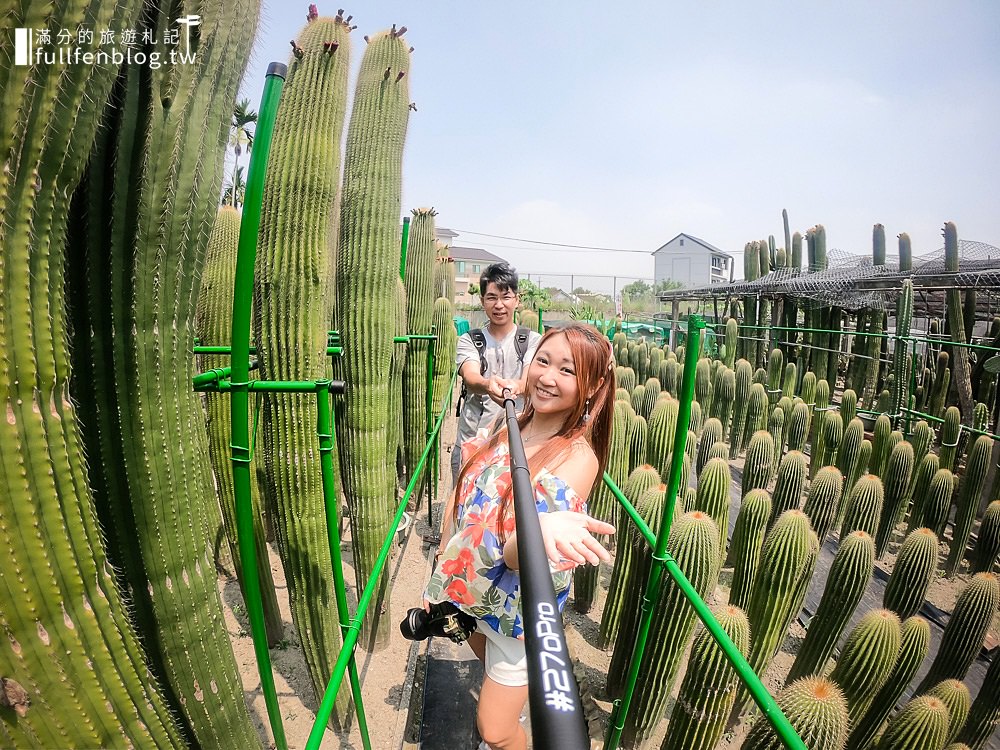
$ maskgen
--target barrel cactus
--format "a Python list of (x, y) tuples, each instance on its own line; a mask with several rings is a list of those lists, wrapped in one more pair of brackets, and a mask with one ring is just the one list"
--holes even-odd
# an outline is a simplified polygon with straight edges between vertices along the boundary
[(892, 423), (887, 414), (880, 414), (876, 420), (873, 432), (873, 453), (869, 470), (873, 474), (882, 477), (891, 451), (890, 437), (892, 430)]
[(805, 455), (798, 451), (789, 451), (780, 462), (772, 498), (771, 514), (768, 521), (768, 529), (787, 510), (799, 510), (805, 485), (807, 471)]
[(678, 402), (672, 398), (663, 398), (656, 403), (648, 420), (648, 429), (646, 441), (646, 463), (656, 467), (662, 476), (667, 476), (667, 468), (670, 462), (674, 444), (678, 415)]
[(860, 529), (865, 531), (874, 537), (877, 532), (879, 519), (884, 501), (884, 492), (882, 483), (876, 475), (866, 475), (860, 478), (849, 495), (841, 529), (841, 539), (854, 530)]
[(696, 465), (696, 471), (699, 476), (708, 460), (708, 455), (711, 448), (716, 442), (722, 441), (723, 433), (722, 425), (718, 418), (712, 417), (707, 420), (704, 424), (699, 442), (699, 447)]
[(787, 434), (787, 445), (789, 451), (798, 451), (800, 452), (804, 450), (808, 432), (810, 412), (811, 407), (805, 403), (799, 402), (793, 406), (791, 417), (786, 430)]
[(940, 449), (939, 454), (941, 467), (955, 470), (955, 459), (960, 440), (961, 428), (961, 413), (957, 407), (951, 405), (945, 412), (940, 434)]
[(878, 745), (878, 750), (933, 750), (943, 748), (948, 734), (949, 714), (947, 706), (938, 698), (931, 696), (920, 696), (907, 703), (899, 713), (891, 719)]
[(769, 483), (774, 451), (772, 436), (765, 430), (758, 430), (752, 437), (748, 443), (742, 477), (742, 495), (753, 489), (765, 489)]
[(903, 509), (913, 467), (914, 457), (912, 447), (907, 441), (901, 441), (892, 450), (883, 473), (884, 499), (876, 539), (876, 552), (880, 558), (886, 551), (895, 529), (896, 520)]
[(838, 452), (844, 433), (844, 427), (843, 422), (839, 414), (835, 412), (828, 412), (823, 421), (823, 437), (821, 442), (813, 448), (813, 454), (810, 461), (810, 479), (815, 478), (816, 474), (822, 467), (835, 465)]
[(844, 425), (849, 425), (853, 419), (857, 417), (857, 406), (858, 400), (856, 392), (850, 388), (846, 388), (841, 395), (841, 400), (839, 408), (840, 415), (843, 421)]
[(867, 711), (878, 690), (885, 684), (891, 672), (901, 645), (901, 624), (897, 615), (889, 609), (878, 609), (866, 613), (848, 636), (847, 640), (830, 675), (830, 679), (837, 683), (847, 699), (850, 722), (853, 727)]
[(729, 436), (730, 446), (730, 459), (734, 459), (742, 452), (744, 445), (744, 432), (747, 416), (753, 371), (751, 365), (744, 358), (737, 362), (734, 374), (735, 386), (732, 415), (732, 424)]
[(811, 484), (804, 508), (804, 512), (808, 516), (820, 543), (824, 542), (827, 534), (834, 524), (839, 500), (842, 494), (843, 479), (839, 470), (831, 465), (820, 470)]
[[(912, 492), (913, 502), (910, 513), (907, 529), (911, 531), (915, 528), (926, 526), (939, 533), (937, 526), (929, 521), (928, 517), (937, 517), (940, 513), (939, 509), (930, 507), (928, 493), (933, 479), (939, 470), (939, 460), (937, 455), (933, 453), (927, 453), (914, 472), (914, 476), (911, 483), (913, 488)], [(951, 497), (951, 490), (949, 486), (946, 503), (943, 508), (943, 515), (950, 511)], [(951, 472), (944, 469), (950, 480)]]
[(728, 523), (730, 500), (731, 474), (727, 460), (715, 458), (709, 461), (705, 466), (698, 480), (697, 493), (694, 509), (707, 514), (714, 520), (719, 530), (720, 567), (726, 555), (729, 523)]
[(989, 469), (990, 458), (993, 448), (993, 439), (982, 434), (976, 440), (970, 452), (968, 461), (960, 482), (952, 540), (944, 570), (949, 577), (953, 577), (958, 571), (964, 556), (978, 508)]
[(967, 687), (960, 681), (953, 679), (949, 679), (939, 682), (924, 694), (940, 699), (948, 709), (949, 714), (948, 733), (945, 742), (951, 742), (964, 727), (968, 717), (971, 705), (971, 696)]
[(978, 536), (975, 559), (972, 566), (972, 573), (991, 571), (994, 565), (1000, 556), (1000, 500), (993, 502), (987, 507), (982, 520)]
[(732, 431), (731, 420), (735, 395), (735, 374), (733, 370), (727, 368), (718, 375), (716, 379), (717, 385), (713, 392), (713, 415), (719, 419), (724, 429), (724, 440), (732, 440)]
[(630, 470), (646, 462), (646, 448), (648, 432), (648, 426), (647, 422), (641, 415), (635, 414), (634, 411), (630, 415), (631, 419), (630, 424)]
[(965, 726), (959, 734), (958, 739), (967, 744), (970, 750), (983, 750), (1000, 723), (1000, 656), (995, 655), (982, 683), (978, 694), (972, 705)]
[(771, 499), (765, 490), (754, 490), (744, 497), (735, 524), (728, 558), (733, 567), (733, 575), (729, 595), (729, 604), (745, 609), (749, 602), (751, 589), (759, 568), (761, 552), (771, 508)]
[(915, 530), (908, 535), (899, 549), (883, 598), (883, 606), (896, 612), (902, 620), (917, 613), (922, 605), (937, 569), (938, 555), (938, 537), (928, 527)]
[[(849, 726), (847, 702), (841, 690), (830, 680), (818, 676), (800, 679), (785, 687), (777, 697), (777, 704), (809, 750), (841, 750), (844, 746)], [(742, 746), (742, 750), (783, 750), (785, 745), (767, 720), (761, 718), (755, 722)]]
[(766, 391), (763, 384), (758, 383), (752, 383), (749, 393), (746, 418), (743, 433), (743, 443), (745, 447), (756, 432), (767, 428), (767, 422), (770, 411)]

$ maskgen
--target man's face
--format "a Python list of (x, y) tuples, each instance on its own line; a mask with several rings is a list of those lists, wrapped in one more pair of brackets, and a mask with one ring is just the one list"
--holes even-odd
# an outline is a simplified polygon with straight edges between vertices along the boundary
[(504, 326), (513, 319), (513, 314), (519, 302), (519, 296), (510, 289), (500, 290), (495, 282), (489, 282), (482, 299), (485, 312), (493, 324), (499, 326)]

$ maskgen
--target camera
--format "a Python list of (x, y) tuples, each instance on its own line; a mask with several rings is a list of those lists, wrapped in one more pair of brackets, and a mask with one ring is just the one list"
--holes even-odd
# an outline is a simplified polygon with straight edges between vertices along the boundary
[(408, 609), (406, 616), (400, 624), (400, 632), (407, 640), (423, 640), (431, 636), (447, 637), (455, 643), (463, 643), (476, 631), (476, 619), (460, 610), (450, 602), (431, 603), (429, 612), (421, 608)]

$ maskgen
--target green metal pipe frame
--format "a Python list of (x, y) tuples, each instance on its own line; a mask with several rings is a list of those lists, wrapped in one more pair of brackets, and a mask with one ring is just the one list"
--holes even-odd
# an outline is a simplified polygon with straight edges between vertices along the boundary
[(405, 281), (405, 273), (408, 245), (408, 241), (410, 226), (410, 217), (404, 217), (403, 221), (401, 241), (400, 268), (400, 279)]

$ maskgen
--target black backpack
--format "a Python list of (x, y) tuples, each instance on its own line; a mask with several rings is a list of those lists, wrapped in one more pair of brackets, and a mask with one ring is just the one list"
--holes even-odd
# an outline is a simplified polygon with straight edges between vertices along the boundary
[[(484, 331), (480, 328), (469, 329), (470, 337), (476, 348), (480, 358), (480, 375), (485, 375), (487, 368), (485, 353), (487, 344)], [(523, 365), (523, 360), (528, 348), (528, 340), (531, 329), (523, 326), (518, 326), (515, 335), (515, 348), (519, 364)], [(462, 386), (456, 409), (456, 417), (459, 416), (467, 396), (467, 390), (463, 379)]]

